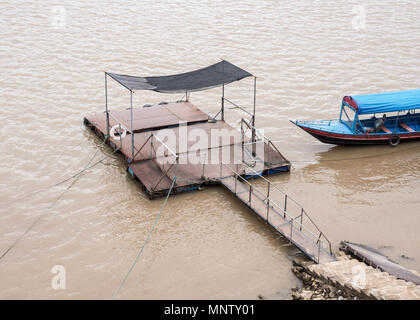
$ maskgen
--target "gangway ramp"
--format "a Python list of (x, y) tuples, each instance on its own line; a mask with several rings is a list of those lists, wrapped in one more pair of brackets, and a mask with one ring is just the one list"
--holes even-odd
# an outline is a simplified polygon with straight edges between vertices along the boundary
[(238, 173), (232, 169), (232, 175), (226, 176), (220, 178), (220, 183), (253, 212), (261, 218), (300, 250), (310, 259), (319, 264), (332, 262), (336, 260), (332, 253), (331, 243), (319, 229), (312, 220), (302, 208), (299, 215), (293, 217), (287, 211), (287, 194), (286, 199), (285, 206), (281, 207), (270, 197), (270, 189), (277, 187), (269, 181), (261, 176), (267, 183), (267, 192), (263, 192)]

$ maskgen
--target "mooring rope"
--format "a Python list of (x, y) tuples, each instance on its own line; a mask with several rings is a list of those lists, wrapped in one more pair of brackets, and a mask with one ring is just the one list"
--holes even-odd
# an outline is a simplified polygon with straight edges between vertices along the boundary
[[(23, 199), (27, 199), (29, 197), (33, 196), (42, 192), (47, 191), (53, 188), (65, 183), (78, 176), (85, 171), (87, 171), (85, 169), (88, 169), (94, 166), (106, 159), (108, 156), (95, 163), (93, 166), (84, 169), (80, 171), (65, 179), (51, 185), (47, 187), (34, 191), (27, 193), (12, 200), (5, 204), (6, 208), (12, 204), (18, 201)], [(101, 149), (98, 149), (95, 153), (95, 155), (90, 159), (89, 164), (90, 164), (93, 159), (100, 150)], [(107, 137), (101, 144), (98, 148), (100, 148), (104, 145), (107, 139)]]
[(173, 179), (171, 186), (165, 199), (157, 216), (156, 216), (154, 224), (149, 232), (143, 245), (137, 255), (129, 270), (125, 276), (120, 284), (120, 285), (113, 295), (111, 299), (114, 299), (117, 295), (125, 283), (128, 277), (134, 268), (142, 253), (145, 247), (149, 241), (151, 236), (159, 221), (161, 215), (173, 188), (175, 184), (177, 178), (176, 175)]
[[(95, 166), (101, 162), (115, 153), (119, 151), (119, 147), (110, 154), (98, 161), (91, 165), (90, 165), (92, 161), (96, 156), (99, 151), (99, 148), (94, 154), (89, 161), (87, 166), (76, 174), (69, 178), (59, 183), (60, 184), (75, 178), (69, 186), (53, 201), (47, 209), (48, 210), (52, 209), (56, 203), (60, 200), (65, 193), (71, 189), (71, 188), (78, 180), (85, 171)], [(43, 214), (39, 215), (33, 223), (16, 239), (0, 257), (0, 260), (6, 256), (24, 236), (36, 225), (41, 218), (49, 212), (49, 210)], [(103, 145), (106, 141), (106, 138), (102, 143)]]
[[(96, 156), (100, 149), (99, 148), (106, 142), (107, 138), (105, 138), (101, 145), (97, 150), (93, 156), (92, 156), (87, 165), (85, 168), (78, 173), (76, 175), (74, 179), (70, 185), (66, 188), (48, 208), (49, 209), (51, 209), (61, 198), (79, 179), (81, 176), (84, 171), (85, 173), (85, 169), (90, 165), (92, 161)], [(115, 151), (119, 149), (114, 150)]]

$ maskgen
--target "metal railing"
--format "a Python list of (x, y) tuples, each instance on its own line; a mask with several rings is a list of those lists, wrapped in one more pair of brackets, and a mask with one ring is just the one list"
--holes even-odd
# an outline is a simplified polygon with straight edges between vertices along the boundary
[[(150, 140), (150, 159), (161, 169), (162, 173), (161, 177), (160, 177), (155, 185), (151, 189), (152, 191), (156, 189), (163, 179), (169, 172), (172, 169), (178, 164), (179, 157), (175, 151), (173, 150), (155, 134), (151, 133), (150, 135), (143, 144), (137, 151), (134, 157), (135, 158), (147, 144)], [(163, 146), (165, 150), (162, 156), (158, 156), (156, 152), (155, 141), (159, 142)], [(166, 163), (165, 165), (166, 159), (170, 158), (169, 152), (174, 159), (173, 163)]]
[(231, 104), (232, 106), (233, 104), (233, 107), (229, 109), (239, 109), (244, 112), (248, 114), (252, 119), (253, 115), (254, 114), (252, 114), (248, 111), (242, 107), (236, 104), (228, 99), (224, 97), (222, 97), (223, 101), (225, 101)]
[[(317, 257), (310, 253), (306, 253), (312, 256), (319, 264), (320, 258), (321, 250), (332, 256), (332, 246), (330, 241), (298, 202), (288, 195), (283, 191), (252, 168), (245, 168), (254, 172), (256, 176), (260, 177), (266, 185), (266, 189), (262, 190), (243, 177), (239, 172), (239, 165), (236, 165), (236, 171), (228, 165), (220, 163), (220, 180), (233, 176), (235, 180), (233, 191), (236, 196), (238, 193), (238, 181), (243, 182), (242, 185), (248, 189), (248, 205), (250, 208), (255, 197), (264, 203), (266, 210), (266, 214), (265, 221), (270, 224), (270, 213), (274, 213), (286, 220), (286, 223), (278, 226), (273, 225), (277, 230), (280, 228), (290, 224), (290, 235), (286, 235), (290, 241), (293, 241), (293, 233), (298, 231), (310, 241), (314, 243), (318, 248)], [(283, 205), (279, 205), (278, 201), (273, 200), (273, 191), (281, 192), (284, 200)], [(299, 211), (294, 215), (291, 213), (289, 208), (293, 203)], [(222, 166), (228, 168), (231, 174), (223, 176)]]
[[(244, 123), (246, 127), (252, 131), (255, 136), (261, 138), (259, 139), (254, 139), (254, 141), (251, 141), (253, 151), (255, 151), (256, 144), (262, 141), (262, 142), (268, 146), (267, 151), (267, 159), (264, 159), (264, 163), (269, 164), (274, 164), (270, 162), (270, 146), (279, 154), (280, 154), (282, 158), (284, 158), (280, 151), (278, 149), (270, 139), (264, 135), (250, 123), (246, 120), (242, 118), (241, 119), (241, 140), (243, 145), (242, 147), (244, 150), (244, 139), (246, 132), (243, 127)], [(263, 154), (265, 155), (265, 149)]]
[(251, 119), (253, 118), (253, 114), (248, 111), (244, 108), (235, 103), (223, 96), (221, 98), (222, 103), (222, 107), (214, 116), (210, 116), (209, 114), (209, 119), (214, 120), (216, 120), (217, 116), (221, 114), (221, 120), (224, 120), (224, 108), (225, 102), (227, 102), (234, 107), (232, 107), (227, 109), (238, 109), (247, 114), (251, 117)]

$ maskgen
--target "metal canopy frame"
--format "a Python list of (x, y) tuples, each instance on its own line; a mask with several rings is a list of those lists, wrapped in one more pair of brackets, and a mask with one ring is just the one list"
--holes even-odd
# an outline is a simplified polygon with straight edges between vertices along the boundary
[[(133, 91), (135, 90), (132, 90), (121, 84), (124, 87), (130, 92), (130, 128), (131, 142), (131, 146), (132, 160), (134, 160), (134, 142), (133, 121)], [(106, 136), (109, 140), (110, 134), (109, 112), (108, 105), (107, 84), (107, 76), (109, 76), (107, 72), (104, 72), (105, 80), (105, 103), (106, 123), (107, 131)]]
[[(252, 155), (256, 157), (256, 134), (255, 129), (256, 107), (256, 95), (257, 77), (252, 75), (254, 79), (254, 84), (253, 88), (254, 92), (253, 101), (253, 112), (252, 114), (243, 108), (232, 102), (225, 97), (225, 83), (222, 84), (222, 88), (221, 107), (220, 111), (215, 115), (213, 119), (215, 119), (219, 113), (221, 115), (221, 120), (224, 121), (225, 109), (225, 101), (231, 104), (236, 108), (238, 108), (246, 113), (251, 116), (252, 128)], [(110, 134), (110, 123), (109, 119), (108, 98), (108, 89), (107, 78), (108, 76), (115, 81), (127, 89), (130, 93), (130, 124), (131, 146), (132, 161), (134, 161), (135, 153), (134, 142), (133, 119), (133, 92), (136, 91), (129, 88), (116, 80), (105, 71), (104, 73), (105, 87), (105, 102), (106, 124), (107, 129), (106, 136), (109, 140)], [(185, 95), (187, 103), (189, 99), (189, 91), (186, 90)]]
[(248, 111), (242, 107), (236, 104), (225, 97), (225, 86), (223, 83), (222, 87), (221, 108), (214, 118), (215, 119), (219, 113), (220, 115), (221, 113), (221, 120), (225, 121), (224, 120), (225, 110), (225, 101), (231, 104), (235, 109), (237, 108), (251, 116), (252, 132), (252, 139), (251, 137), (253, 147), (252, 148), (252, 155), (256, 157), (256, 134), (255, 130), (256, 108), (256, 95), (257, 81), (257, 77), (255, 76), (251, 76), (254, 78), (253, 93), (253, 112), (252, 114)]

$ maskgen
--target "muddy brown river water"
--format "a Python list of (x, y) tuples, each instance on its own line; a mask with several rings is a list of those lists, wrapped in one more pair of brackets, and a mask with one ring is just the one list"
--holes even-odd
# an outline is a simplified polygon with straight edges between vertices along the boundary
[[(47, 208), (67, 188), (68, 184), (28, 196), (74, 174), (84, 167), (101, 145), (101, 141), (83, 126), (82, 119), (87, 113), (103, 111), (104, 105), (103, 71), (140, 75), (165, 75), (193, 70), (226, 59), (258, 76), (257, 111), (256, 123), (293, 164), (291, 173), (269, 178), (301, 203), (337, 247), (342, 239), (373, 246), (407, 268), (420, 270), (420, 142), (406, 143), (394, 148), (386, 146), (360, 147), (337, 147), (320, 143), (290, 123), (289, 119), (337, 119), (342, 95), (419, 88), (420, 42), (420, 3), (416, 1), (371, 0), (367, 1), (72, 1), (4, 1), (0, 5), (0, 135), (0, 255), (42, 214), (41, 220), (0, 260), (0, 298), (106, 299), (111, 297), (127, 272), (152, 225), (163, 200), (149, 201), (137, 184), (126, 175), (122, 157), (112, 158), (86, 172), (63, 196), (51, 210)], [(285, 299), (298, 281), (291, 271), (292, 259), (300, 254), (222, 188), (212, 187), (201, 191), (171, 197), (158, 226), (138, 263), (119, 294), (119, 298), (136, 299), (163, 298), (258, 298)], [(252, 108), (252, 80), (248, 79), (226, 87), (226, 97), (248, 108)], [(191, 94), (191, 101), (206, 112), (215, 113), (220, 105), (220, 88)], [(115, 83), (109, 83), (110, 108), (116, 110), (129, 107), (129, 94)], [(133, 105), (177, 100), (182, 97), (137, 91)], [(66, 272), (66, 290), (56, 290), (51, 287), (52, 267), (62, 265)], [(229, 109), (227, 119), (233, 126), (241, 114)], [(102, 148), (96, 160), (111, 150)]]

